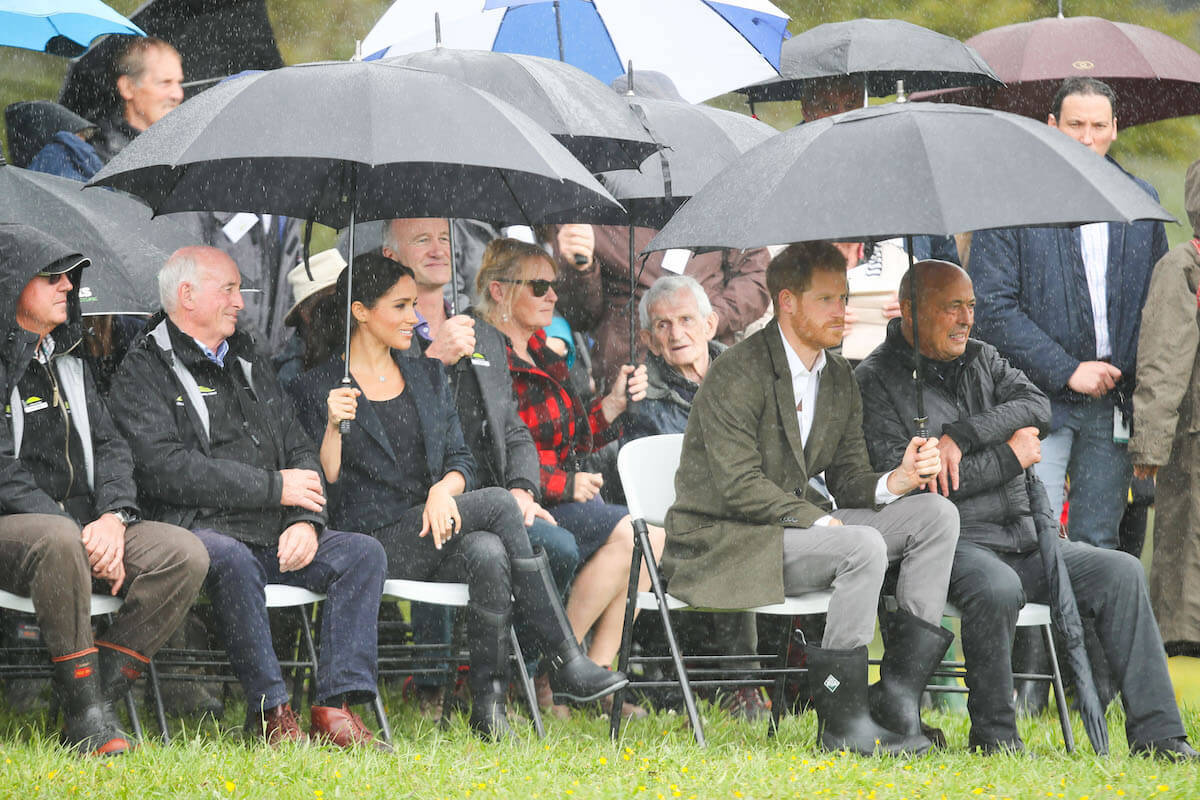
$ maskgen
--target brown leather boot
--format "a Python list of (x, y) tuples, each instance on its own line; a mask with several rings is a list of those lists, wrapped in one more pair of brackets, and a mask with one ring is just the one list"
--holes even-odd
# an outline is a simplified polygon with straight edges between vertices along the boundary
[(252, 709), (248, 709), (245, 731), (250, 735), (261, 739), (267, 744), (273, 747), (285, 742), (302, 742), (307, 739), (300, 727), (299, 719), (287, 702), (265, 710), (260, 714)]
[(311, 721), (309, 734), (312, 739), (329, 743), (342, 748), (357, 746), (370, 746), (382, 752), (392, 752), (391, 746), (376, 739), (358, 714), (352, 711), (344, 702), (340, 707), (314, 705), (311, 709)]

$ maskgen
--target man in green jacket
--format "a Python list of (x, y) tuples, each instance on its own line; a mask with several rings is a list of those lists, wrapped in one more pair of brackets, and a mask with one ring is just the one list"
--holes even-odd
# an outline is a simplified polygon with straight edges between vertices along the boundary
[[(822, 646), (807, 645), (806, 650), (821, 747), (859, 752), (923, 752), (931, 744), (920, 732), (919, 696), (950, 640), (940, 625), (959, 524), (955, 506), (935, 493), (904, 496), (931, 483), (941, 466), (935, 439), (912, 439), (898, 468), (884, 474), (872, 471), (863, 437), (861, 396), (846, 360), (824, 350), (842, 341), (847, 288), (844, 257), (830, 243), (794, 243), (774, 258), (766, 275), (776, 319), (713, 363), (694, 400), (676, 478), (676, 502), (667, 515), (667, 542), (662, 565), (671, 593), (698, 607), (741, 609), (781, 602), (787, 594), (833, 589)], [(889, 564), (900, 564), (897, 592), (899, 611), (890, 615), (885, 638), (890, 644), (868, 707), (866, 645), (873, 637), (877, 599)], [(823, 473), (836, 507), (809, 480)]]

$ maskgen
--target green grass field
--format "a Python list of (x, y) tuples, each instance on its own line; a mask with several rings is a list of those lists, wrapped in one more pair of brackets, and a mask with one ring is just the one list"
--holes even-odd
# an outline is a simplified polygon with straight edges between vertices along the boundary
[[(227, 728), (219, 732), (212, 723), (184, 728), (170, 746), (152, 740), (130, 755), (108, 760), (80, 759), (60, 749), (45, 731), (45, 719), (5, 717), (0, 726), (0, 798), (305, 798), (313, 800), (340, 798), (645, 798), (649, 800), (794, 797), (911, 798), (1192, 798), (1200, 796), (1200, 770), (1127, 756), (1120, 709), (1109, 709), (1113, 754), (1099, 759), (1089, 749), (1080, 725), (1074, 727), (1080, 747), (1072, 756), (1064, 753), (1057, 721), (1052, 715), (1021, 722), (1029, 755), (985, 757), (966, 754), (967, 718), (928, 711), (926, 719), (946, 728), (950, 749), (915, 759), (869, 758), (816, 751), (814, 715), (786, 718), (776, 739), (767, 737), (765, 725), (736, 724), (712, 707), (706, 708), (708, 748), (696, 748), (682, 717), (663, 713), (627, 725), (619, 744), (609, 741), (606, 719), (579, 711), (568, 721), (547, 720), (548, 738), (539, 742), (528, 728), (517, 745), (493, 745), (476, 740), (458, 717), (444, 731), (417, 716), (406, 704), (389, 703), (397, 753), (343, 752), (316, 746), (286, 746), (276, 751), (244, 742), (238, 734), (236, 709), (226, 717)], [(1184, 715), (1188, 731), (1200, 734), (1200, 713), (1190, 706)]]

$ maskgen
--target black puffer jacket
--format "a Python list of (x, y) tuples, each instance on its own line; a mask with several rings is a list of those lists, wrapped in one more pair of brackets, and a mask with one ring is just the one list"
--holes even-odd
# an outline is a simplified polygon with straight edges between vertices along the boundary
[[(1018, 428), (1036, 426), (1043, 435), (1048, 428), (1051, 414), (1048, 398), (1020, 371), (1010, 366), (993, 346), (970, 338), (963, 356), (952, 362), (923, 362), (925, 408), (932, 435), (949, 434), (964, 453), (960, 466), (960, 488), (949, 496), (959, 510), (962, 538), (1000, 552), (1026, 552), (1037, 548), (1037, 533), (1023, 469), (1007, 441)], [(916, 403), (912, 377), (914, 368), (911, 345), (903, 338), (898, 318), (889, 324), (887, 338), (855, 370), (863, 399), (865, 436), (870, 457), (876, 469), (899, 463), (910, 438), (915, 434)]]

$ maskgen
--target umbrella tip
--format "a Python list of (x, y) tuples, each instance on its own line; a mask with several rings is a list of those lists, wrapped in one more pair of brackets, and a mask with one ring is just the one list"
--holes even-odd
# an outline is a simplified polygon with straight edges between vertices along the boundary
[(904, 81), (902, 80), (897, 80), (896, 85), (897, 103), (904, 103), (909, 102), (905, 92)]
[(627, 87), (626, 96), (635, 96), (634, 87), (634, 68), (632, 58), (627, 63)]
[(362, 47), (362, 40), (355, 40), (355, 45), (354, 54), (351, 61), (359, 62), (363, 60)]
[(440, 19), (440, 13), (435, 11), (434, 16), (435, 43), (435, 47), (440, 48), (443, 46), (442, 39)]

